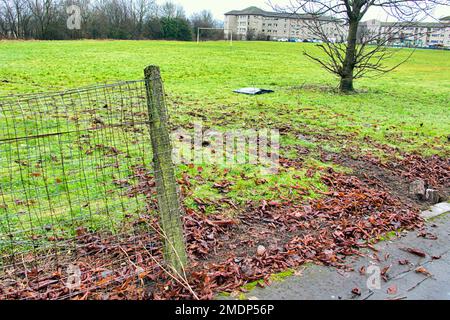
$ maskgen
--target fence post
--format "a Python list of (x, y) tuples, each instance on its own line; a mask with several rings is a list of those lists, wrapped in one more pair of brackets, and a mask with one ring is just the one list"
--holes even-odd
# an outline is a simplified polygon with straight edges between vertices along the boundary
[(187, 258), (181, 217), (182, 215), (182, 210), (177, 190), (176, 181), (172, 159), (172, 150), (169, 132), (167, 110), (164, 97), (164, 90), (159, 67), (157, 66), (148, 66), (144, 71), (146, 85), (147, 101), (150, 122), (149, 124), (153, 154), (153, 162), (157, 193), (158, 207), (161, 220), (161, 225), (162, 231), (165, 235), (164, 254), (165, 259), (169, 266), (176, 270), (180, 275), (187, 262)]

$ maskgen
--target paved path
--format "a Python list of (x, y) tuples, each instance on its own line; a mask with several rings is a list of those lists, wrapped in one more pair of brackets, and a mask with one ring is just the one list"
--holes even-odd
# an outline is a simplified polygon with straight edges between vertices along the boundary
[[(364, 299), (370, 300), (391, 299), (441, 299), (450, 300), (450, 214), (446, 213), (428, 221), (425, 230), (429, 233), (426, 237), (420, 236), (417, 231), (402, 234), (400, 238), (382, 242), (375, 246), (380, 252), (366, 251), (367, 256), (352, 258), (351, 264), (355, 272), (345, 273), (329, 267), (313, 265), (304, 269), (301, 275), (292, 276), (281, 282), (274, 282), (271, 286), (264, 288), (257, 288), (246, 294), (249, 299), (298, 300), (311, 300)], [(413, 248), (418, 249), (426, 253), (426, 257), (421, 257), (404, 251), (403, 248)], [(379, 282), (380, 288), (376, 289), (377, 274), (389, 267), (384, 278)], [(416, 268), (424, 268), (430, 275), (416, 272)], [(353, 288), (359, 288), (361, 295), (352, 294)], [(370, 276), (374, 285), (369, 288), (367, 284)], [(359, 272), (363, 266), (366, 271), (366, 275)], [(409, 262), (405, 265), (401, 265), (399, 261)], [(437, 210), (438, 214), (442, 214), (442, 210)], [(430, 212), (426, 212), (430, 218)], [(434, 236), (438, 239), (432, 240)]]

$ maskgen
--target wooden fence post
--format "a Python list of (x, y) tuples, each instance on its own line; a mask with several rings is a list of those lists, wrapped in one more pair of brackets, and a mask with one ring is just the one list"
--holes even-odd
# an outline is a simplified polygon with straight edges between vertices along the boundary
[(164, 90), (159, 67), (155, 66), (149, 66), (144, 71), (146, 83), (147, 102), (150, 122), (149, 125), (152, 145), (154, 170), (157, 192), (158, 207), (161, 220), (161, 227), (165, 236), (164, 253), (165, 259), (169, 266), (181, 274), (187, 262), (186, 248), (183, 233), (182, 218), (182, 211), (175, 178), (174, 167), (172, 159), (172, 149), (168, 125), (168, 116), (164, 96)]

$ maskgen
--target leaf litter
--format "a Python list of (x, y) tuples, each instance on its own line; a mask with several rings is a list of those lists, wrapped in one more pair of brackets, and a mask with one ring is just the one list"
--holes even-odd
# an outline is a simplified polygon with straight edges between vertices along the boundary
[[(402, 228), (407, 230), (421, 227), (423, 223), (417, 208), (406, 203), (376, 184), (369, 184), (356, 177), (328, 169), (322, 173), (322, 181), (328, 186), (328, 191), (322, 193), (322, 197), (308, 202), (290, 200), (279, 202), (268, 199), (258, 203), (250, 203), (240, 215), (231, 218), (222, 214), (206, 215), (191, 209), (186, 209), (184, 224), (188, 252), (190, 259), (189, 268), (186, 272), (190, 287), (199, 299), (211, 299), (220, 292), (234, 293), (246, 284), (258, 280), (270, 283), (270, 275), (291, 268), (296, 268), (308, 262), (323, 264), (350, 271), (345, 258), (352, 255), (361, 255), (360, 248), (373, 248), (373, 240), (388, 232)], [(77, 257), (70, 256), (67, 261), (81, 269), (81, 285), (72, 291), (67, 288), (68, 275), (63, 268), (63, 256), (58, 268), (54, 268), (54, 261), (48, 261), (48, 265), (40, 265), (37, 269), (16, 266), (10, 277), (1, 277), (0, 297), (11, 299), (194, 299), (192, 292), (164, 272), (161, 241), (156, 233), (140, 232), (125, 237), (104, 237), (82, 230), (77, 236)], [(154, 193), (154, 179), (142, 168), (136, 168), (137, 185), (129, 187), (130, 197), (139, 194), (150, 195)], [(151, 225), (157, 231), (158, 219), (149, 213), (141, 217), (135, 224)], [(149, 212), (156, 208), (155, 201), (148, 201), (147, 208)], [(215, 187), (226, 190), (229, 186), (223, 180)], [(129, 185), (124, 181), (117, 181), (125, 188)]]

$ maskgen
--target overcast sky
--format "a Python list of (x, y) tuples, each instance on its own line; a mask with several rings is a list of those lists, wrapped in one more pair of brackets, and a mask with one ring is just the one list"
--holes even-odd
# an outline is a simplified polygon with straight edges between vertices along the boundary
[[(183, 6), (187, 14), (190, 15), (194, 12), (197, 12), (205, 9), (211, 11), (217, 19), (222, 20), (224, 19), (224, 13), (233, 10), (240, 10), (252, 6), (256, 6), (266, 10), (271, 10), (267, 0), (171, 0)], [(384, 21), (387, 17), (381, 12), (377, 10), (372, 10), (368, 15), (366, 19), (376, 18)], [(436, 10), (434, 17), (441, 17), (450, 15), (450, 7), (441, 7)], [(273, 0), (274, 3), (280, 4), (287, 3), (289, 0)], [(164, 0), (160, 0), (156, 1), (161, 4)]]

